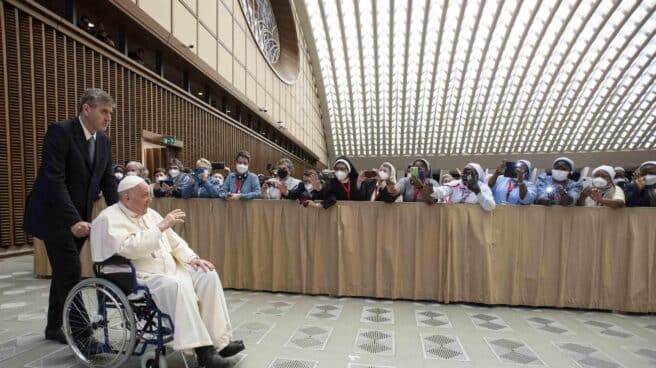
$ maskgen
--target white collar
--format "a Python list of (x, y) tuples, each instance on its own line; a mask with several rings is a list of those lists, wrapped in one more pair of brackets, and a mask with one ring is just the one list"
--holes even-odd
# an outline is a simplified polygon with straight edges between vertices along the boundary
[(82, 121), (81, 114), (78, 118), (82, 127), (85, 136), (85, 140), (88, 141), (92, 136), (96, 141), (96, 133), (91, 134)]
[(122, 212), (128, 216), (130, 218), (138, 219), (139, 218), (142, 216), (132, 211), (126, 207), (123, 203), (119, 201), (118, 204), (118, 205)]

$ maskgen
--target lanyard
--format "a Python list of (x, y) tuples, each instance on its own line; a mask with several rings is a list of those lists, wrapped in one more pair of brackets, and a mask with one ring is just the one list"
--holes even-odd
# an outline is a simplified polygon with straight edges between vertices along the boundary
[(506, 202), (510, 201), (509, 200), (509, 197), (511, 192), (515, 187), (514, 183), (512, 179), (510, 179), (508, 183), (508, 186), (506, 196)]
[(339, 183), (344, 190), (347, 194), (347, 199), (350, 200), (351, 200), (351, 180), (349, 177), (347, 184), (345, 185), (340, 181)]
[(236, 178), (236, 192), (239, 193), (240, 193), (241, 185), (241, 181), (240, 179), (236, 177), (235, 180)]
[(419, 195), (420, 191), (419, 189), (413, 186), (413, 202), (416, 202)]
[(465, 202), (468, 197), (472, 192), (466, 187), (462, 188), (460, 188), (461, 196), (460, 203), (465, 203)]

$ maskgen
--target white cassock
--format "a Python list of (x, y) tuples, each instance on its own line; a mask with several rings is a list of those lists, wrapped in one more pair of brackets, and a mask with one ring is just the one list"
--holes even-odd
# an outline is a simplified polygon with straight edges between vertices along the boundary
[(214, 346), (221, 350), (230, 343), (232, 330), (222, 286), (216, 271), (195, 270), (187, 263), (198, 256), (184, 240), (171, 229), (161, 232), (157, 226), (163, 219), (156, 211), (149, 208), (147, 213), (141, 216), (131, 211), (119, 202), (103, 210), (93, 222), (90, 238), (93, 262), (101, 262), (116, 254), (120, 255), (131, 260), (137, 271), (138, 282), (148, 287), (158, 308), (172, 317), (175, 328), (173, 346), (174, 350), (185, 350), (203, 346)]

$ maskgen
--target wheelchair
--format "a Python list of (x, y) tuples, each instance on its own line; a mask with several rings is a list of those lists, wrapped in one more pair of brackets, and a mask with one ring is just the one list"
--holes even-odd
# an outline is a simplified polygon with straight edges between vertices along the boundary
[[(141, 368), (167, 368), (166, 353), (166, 344), (173, 340), (174, 326), (170, 316), (160, 311), (153, 300), (148, 288), (137, 283), (136, 272), (133, 264), (126, 258), (116, 255), (104, 261), (93, 265), (95, 277), (82, 280), (69, 292), (64, 304), (63, 329), (67, 342), (79, 362), (88, 367), (97, 368), (111, 368), (123, 366), (131, 356), (141, 356)], [(110, 268), (112, 272), (104, 272), (106, 268)], [(149, 345), (156, 348), (147, 351)]]

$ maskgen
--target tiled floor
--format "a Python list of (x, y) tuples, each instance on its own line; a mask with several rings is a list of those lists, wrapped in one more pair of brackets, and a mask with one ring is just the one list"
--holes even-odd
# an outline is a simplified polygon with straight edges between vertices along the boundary
[[(246, 341), (247, 351), (232, 360), (234, 368), (274, 368), (457, 367), (564, 367), (627, 368), (656, 367), (656, 315), (642, 316), (572, 310), (520, 308), (373, 300), (358, 298), (338, 298), (226, 290), (235, 336)], [(79, 366), (66, 346), (46, 342), (42, 336), (45, 320), (49, 281), (32, 278), (32, 257), (25, 256), (0, 260), (0, 367), (59, 368)], [(169, 358), (169, 367), (186, 367), (180, 352), (175, 352)], [(130, 361), (129, 367), (139, 367), (139, 359)], [(195, 358), (189, 357), (189, 367), (196, 367)]]

